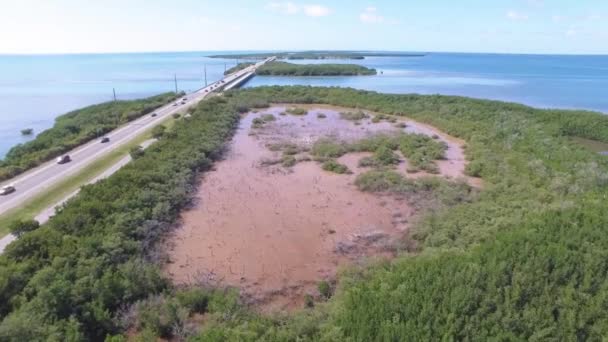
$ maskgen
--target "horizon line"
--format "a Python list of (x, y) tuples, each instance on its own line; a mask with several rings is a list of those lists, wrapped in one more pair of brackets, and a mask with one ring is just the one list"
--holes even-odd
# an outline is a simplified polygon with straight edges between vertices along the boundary
[(167, 50), (161, 51), (157, 50), (137, 51), (95, 52), (56, 52), (12, 53), (0, 53), (0, 57), (11, 56), (55, 56), (88, 55), (114, 55), (137, 54), (186, 53), (213, 53), (217, 52), (232, 53), (236, 54), (241, 53), (263, 53), (304, 52), (373, 52), (396, 53), (410, 53), (433, 54), (469, 54), (492, 55), (517, 55), (560, 56), (608, 56), (608, 52), (602, 53), (583, 53), (557, 52), (553, 53), (547, 52), (495, 52), (473, 51), (428, 51), (406, 50), (363, 49), (278, 49), (238, 50), (228, 49), (226, 50)]

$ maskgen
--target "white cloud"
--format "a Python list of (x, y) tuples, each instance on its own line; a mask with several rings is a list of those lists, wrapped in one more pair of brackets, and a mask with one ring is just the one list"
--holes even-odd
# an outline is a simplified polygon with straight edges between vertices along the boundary
[(266, 8), (270, 10), (278, 12), (284, 14), (297, 14), (300, 10), (299, 6), (291, 2), (272, 2), (267, 5)]
[(304, 12), (307, 16), (316, 17), (320, 17), (329, 15), (332, 11), (330, 9), (324, 6), (320, 5), (304, 5), (303, 8)]
[(524, 21), (529, 19), (528, 15), (524, 13), (513, 10), (509, 10), (508, 12), (507, 10), (506, 16), (509, 20), (518, 21)]
[(273, 11), (283, 14), (291, 15), (301, 13), (311, 17), (319, 17), (326, 16), (331, 14), (331, 10), (327, 7), (320, 5), (315, 4), (299, 5), (295, 3), (291, 2), (272, 2), (267, 4), (266, 8)]
[(375, 23), (380, 23), (384, 22), (385, 18), (382, 15), (378, 14), (377, 8), (373, 7), (367, 7), (360, 15), (359, 17), (362, 22), (374, 24)]

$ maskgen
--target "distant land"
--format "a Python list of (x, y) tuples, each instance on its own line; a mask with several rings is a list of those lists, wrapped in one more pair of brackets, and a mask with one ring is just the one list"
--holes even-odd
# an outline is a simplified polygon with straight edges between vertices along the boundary
[(279, 59), (297, 60), (298, 59), (350, 59), (361, 60), (367, 57), (423, 57), (427, 55), (423, 53), (391, 52), (352, 51), (292, 51), (290, 52), (280, 52), (258, 53), (232, 54), (226, 54), (207, 56), (211, 58), (224, 58), (229, 59), (233, 58), (246, 59), (264, 59), (270, 57), (275, 56)]
[(257, 75), (264, 76), (350, 76), (377, 75), (377, 70), (354, 64), (296, 64), (284, 62), (278, 62), (274, 61), (262, 66), (256, 72)]

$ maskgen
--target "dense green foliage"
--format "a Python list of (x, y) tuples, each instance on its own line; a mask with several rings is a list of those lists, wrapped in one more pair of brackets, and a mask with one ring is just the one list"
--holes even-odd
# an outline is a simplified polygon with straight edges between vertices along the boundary
[(13, 147), (7, 154), (4, 160), (0, 161), (0, 180), (8, 179), (26, 170), (38, 165), (102, 135), (116, 128), (120, 125), (149, 113), (162, 106), (172, 101), (182, 94), (166, 93), (160, 95), (138, 100), (109, 102), (86, 107), (57, 117), (53, 127), (42, 132), (33, 140)]
[[(125, 329), (118, 318), (125, 307), (136, 308), (135, 325), (147, 339), (162, 335), (178, 336), (183, 326), (186, 318), (203, 311), (211, 314), (199, 332), (194, 332), (194, 341), (314, 341), (527, 340), (599, 340), (608, 335), (608, 213), (605, 209), (608, 189), (608, 163), (605, 158), (570, 142), (571, 134), (608, 142), (596, 128), (607, 124), (608, 118), (599, 114), (540, 110), (514, 104), (441, 96), (389, 95), (347, 89), (298, 87), (263, 87), (232, 92), (199, 105), (189, 121), (177, 122), (174, 136), (164, 137), (143, 156), (99, 184), (88, 186), (45, 225), (25, 234), (0, 257), (0, 341), (101, 339), (107, 334), (117, 334)], [(261, 107), (268, 103), (324, 103), (412, 117), (466, 140), (469, 172), (483, 176), (485, 186), (478, 196), (471, 196), (436, 177), (406, 184), (387, 170), (371, 170), (363, 184), (379, 184), (381, 188), (408, 192), (431, 188), (451, 205), (439, 206), (414, 225), (412, 235), (417, 241), (417, 253), (345, 273), (329, 301), (291, 317), (265, 317), (253, 314), (239, 305), (234, 295), (211, 292), (185, 295), (171, 287), (156, 269), (152, 247), (188, 201), (196, 173), (209, 167), (231, 135), (242, 110), (251, 106)], [(310, 153), (333, 159), (347, 152), (344, 146), (331, 140), (315, 145)]]
[(375, 75), (377, 70), (368, 68), (363, 66), (351, 64), (296, 64), (284, 62), (275, 62), (277, 61), (264, 64), (256, 70), (256, 75), (267, 76), (347, 76), (370, 75)]
[(186, 205), (197, 173), (208, 168), (213, 160), (219, 157), (225, 142), (230, 138), (239, 118), (236, 108), (220, 98), (214, 98), (200, 105), (189, 120), (176, 122), (173, 130), (175, 134), (164, 138), (147, 149), (144, 154), (106, 180), (87, 186), (44, 226), (23, 236), (8, 247), (0, 258), (0, 314), (4, 319), (0, 326), (0, 340), (28, 341), (39, 340), (102, 339), (106, 334), (119, 332), (120, 328), (113, 316), (117, 310), (127, 304), (164, 290), (168, 284), (162, 277), (157, 267), (148, 262), (154, 259), (153, 245), (176, 218), (181, 208)]
[(228, 69), (224, 72), (224, 75), (228, 75), (234, 73), (251, 66), (255, 64), (256, 63), (247, 62), (243, 62), (245, 63), (239, 63), (233, 67), (232, 67)]
[(417, 171), (420, 169), (433, 173), (439, 172), (434, 162), (435, 160), (444, 159), (447, 147), (445, 143), (437, 141), (426, 135), (422, 134), (405, 134), (400, 138), (399, 145), (399, 149), (408, 160), (409, 164), (408, 171)]

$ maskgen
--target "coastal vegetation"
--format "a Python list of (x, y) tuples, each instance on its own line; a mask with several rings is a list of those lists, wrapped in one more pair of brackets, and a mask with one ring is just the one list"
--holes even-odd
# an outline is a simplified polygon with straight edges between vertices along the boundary
[(371, 69), (366, 67), (352, 64), (296, 64), (284, 62), (275, 62), (277, 61), (264, 64), (256, 70), (256, 74), (262, 76), (349, 76), (374, 75), (377, 73), (375, 69)]
[[(608, 277), (608, 237), (605, 232), (608, 222), (605, 200), (608, 189), (608, 159), (571, 141), (574, 136), (608, 143), (608, 118), (598, 113), (536, 109), (516, 104), (448, 96), (392, 95), (349, 89), (301, 87), (262, 87), (235, 91), (199, 104), (188, 121), (176, 121), (172, 135), (164, 136), (142, 156), (101, 183), (87, 186), (46, 224), (25, 233), (0, 256), (0, 340), (94, 340), (123, 341), (134, 337), (144, 340), (189, 338), (194, 341), (292, 341), (509, 340), (600, 340), (608, 334)], [(485, 185), (477, 196), (463, 196), (453, 183), (435, 179), (411, 180), (391, 170), (376, 168), (357, 177), (356, 185), (363, 191), (418, 191), (432, 186), (450, 206), (439, 206), (415, 223), (408, 235), (415, 243), (402, 246), (403, 254), (392, 261), (377, 262), (344, 271), (334, 289), (322, 288), (323, 303), (318, 306), (310, 296), (306, 309), (290, 316), (265, 316), (253, 312), (241, 303), (236, 290), (213, 289), (200, 283), (191, 288), (174, 288), (159, 270), (162, 259), (154, 245), (178, 219), (180, 210), (189, 204), (197, 176), (219, 159), (239, 120), (239, 113), (248, 108), (261, 108), (270, 103), (320, 103), (408, 117), (432, 125), (467, 142), (468, 173), (482, 177)], [(379, 159), (391, 161), (391, 152), (417, 153), (419, 144), (428, 158), (441, 158), (443, 149), (429, 140), (413, 137), (405, 145), (384, 137), (362, 142), (361, 149), (382, 148)], [(337, 141), (325, 140), (314, 145), (310, 154), (328, 161), (350, 151)]]
[[(151, 134), (152, 128), (140, 134), (129, 142), (111, 151), (75, 173), (70, 177), (58, 183), (47, 188), (42, 193), (23, 203), (23, 204), (0, 215), (0, 236), (4, 236), (8, 233), (13, 222), (30, 220), (39, 215), (42, 211), (55, 205), (71, 194), (78, 190), (81, 186), (90, 182), (113, 166), (130, 153), (135, 147), (139, 147), (148, 141), (152, 138)], [(163, 121), (164, 126), (171, 127), (175, 120), (169, 118)]]
[(228, 75), (234, 73), (251, 66), (255, 64), (256, 63), (247, 62), (243, 62), (245, 63), (239, 63), (233, 67), (232, 67), (228, 69), (224, 72), (224, 75)]
[(54, 126), (38, 134), (34, 140), (13, 147), (0, 162), (0, 181), (8, 179), (43, 163), (91, 140), (99, 137), (125, 123), (141, 117), (170, 102), (183, 94), (166, 93), (144, 99), (124, 101), (115, 101), (89, 106), (57, 117)]

